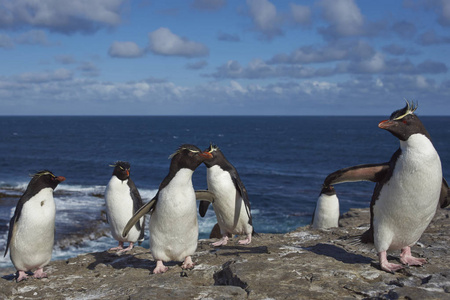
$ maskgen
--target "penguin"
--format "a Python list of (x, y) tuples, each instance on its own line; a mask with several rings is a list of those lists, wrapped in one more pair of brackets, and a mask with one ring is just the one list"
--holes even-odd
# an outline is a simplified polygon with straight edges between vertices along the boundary
[(315, 210), (313, 214), (312, 221), (312, 228), (319, 229), (326, 229), (336, 227), (338, 227), (339, 215), (339, 200), (337, 197), (334, 187), (330, 185), (331, 186), (324, 186), (317, 201)]
[(10, 249), (10, 258), (17, 271), (16, 276), (16, 281), (19, 282), (28, 278), (27, 272), (35, 270), (32, 278), (46, 278), (47, 274), (42, 269), (50, 262), (54, 243), (55, 223), (55, 214), (56, 210), (53, 195), (54, 189), (66, 179), (61, 176), (57, 177), (51, 172), (47, 170), (42, 170), (33, 175), (29, 183), (25, 192), (18, 201), (14, 214), (10, 221), (7, 244), (4, 257)]
[[(208, 191), (211, 191), (215, 196), (215, 200), (212, 205), (214, 209), (220, 229), (221, 235), (221, 239), (211, 245), (216, 247), (226, 245), (228, 241), (228, 234), (245, 234), (246, 238), (237, 243), (244, 245), (250, 244), (254, 230), (252, 224), (252, 217), (249, 199), (246, 188), (242, 182), (236, 169), (225, 157), (221, 150), (215, 145), (211, 145), (204, 151), (211, 154), (213, 159), (203, 161), (207, 168), (207, 179)], [(200, 201), (199, 212), (202, 217), (206, 214), (210, 202)]]
[(169, 157), (171, 161), (168, 175), (162, 181), (155, 197), (146, 204), (139, 210), (135, 214), (129, 221), (122, 234), (124, 237), (133, 225), (145, 214), (151, 212), (149, 229), (150, 243), (150, 249), (153, 256), (156, 261), (156, 267), (153, 271), (154, 274), (163, 273), (169, 269), (162, 262), (173, 261), (183, 261), (182, 266), (183, 269), (192, 269), (194, 266), (191, 256), (196, 251), (198, 240), (198, 227), (196, 197), (192, 182), (192, 176), (195, 170), (204, 160), (213, 158), (209, 152), (203, 152), (196, 146), (189, 144), (183, 144)]
[[(133, 216), (135, 212), (144, 205), (138, 190), (135, 185), (130, 176), (130, 163), (122, 161), (117, 161), (113, 166), (114, 168), (112, 176), (105, 190), (105, 197), (107, 217), (112, 235), (119, 243), (118, 247), (108, 249), (112, 251), (118, 250), (118, 254), (131, 250), (137, 241), (142, 242), (144, 238), (145, 217), (140, 219), (125, 237), (122, 236), (122, 232), (129, 219)], [(124, 249), (124, 243), (129, 241), (129, 246)]]
[(400, 146), (387, 163), (360, 165), (339, 170), (327, 176), (324, 182), (324, 187), (344, 182), (365, 181), (376, 182), (370, 205), (370, 228), (360, 236), (361, 243), (374, 243), (381, 269), (392, 273), (403, 268), (403, 265), (387, 262), (387, 251), (396, 250), (401, 250), (400, 258), (401, 264), (422, 266), (427, 259), (413, 257), (410, 249), (419, 239), (432, 220), (438, 206), (443, 208), (449, 205), (449, 188), (443, 176), (440, 158), (432, 143), (429, 134), (420, 120), (414, 113), (418, 105), (406, 101), (406, 107), (393, 112), (389, 119), (379, 123), (378, 127), (388, 131), (400, 140)]

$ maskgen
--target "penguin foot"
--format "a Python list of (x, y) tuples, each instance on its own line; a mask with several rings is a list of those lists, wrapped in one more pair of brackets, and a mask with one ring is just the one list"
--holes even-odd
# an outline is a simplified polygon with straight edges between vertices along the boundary
[(184, 261), (182, 265), (181, 266), (182, 269), (193, 269), (195, 264), (193, 262), (191, 258), (191, 256), (187, 256)]
[(25, 271), (18, 271), (18, 276), (17, 274), (16, 282), (19, 282), (23, 280), (27, 280), (28, 278), (28, 276)]
[(246, 236), (248, 237), (247, 238), (243, 240), (239, 240), (239, 242), (237, 242), (241, 245), (247, 245), (251, 243), (251, 234), (250, 234)]
[(156, 267), (153, 271), (153, 274), (158, 274), (165, 273), (168, 269), (169, 268), (165, 266), (161, 260), (158, 260), (157, 263)]
[(133, 249), (134, 244), (131, 242), (130, 241), (130, 245), (126, 248), (118, 251), (117, 254), (121, 254), (125, 252), (127, 252)]
[(119, 245), (116, 247), (111, 248), (107, 251), (110, 251), (123, 250), (123, 244), (124, 244), (123, 242), (119, 242)]
[(226, 245), (228, 241), (228, 237), (225, 233), (225, 235), (223, 235), (221, 239), (219, 241), (209, 244), (215, 247), (222, 246)]
[(404, 264), (412, 266), (421, 266), (426, 263), (427, 263), (427, 260), (423, 258), (416, 258), (411, 255), (411, 252), (410, 247), (404, 247), (406, 248), (402, 248), (402, 251), (400, 257), (400, 261)]
[(385, 251), (378, 253), (379, 257), (379, 261), (381, 269), (390, 273), (393, 273), (399, 270), (405, 268), (401, 265), (392, 263), (389, 263), (387, 259), (387, 255), (386, 251)]
[(33, 278), (39, 279), (43, 278), (47, 278), (48, 277), (46, 273), (44, 271), (43, 273), (43, 268), (38, 268), (40, 269), (36, 270), (36, 272), (34, 272)]

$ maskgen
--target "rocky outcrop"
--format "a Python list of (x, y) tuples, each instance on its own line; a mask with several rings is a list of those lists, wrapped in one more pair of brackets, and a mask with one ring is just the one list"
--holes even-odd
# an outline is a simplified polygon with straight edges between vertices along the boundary
[[(368, 228), (369, 209), (357, 209), (344, 214), (340, 221), (341, 227), (330, 230), (314, 230), (307, 226), (286, 234), (261, 234), (253, 239), (251, 245), (245, 246), (237, 245), (237, 238), (231, 239), (228, 245), (214, 249), (209, 246), (210, 240), (201, 240), (194, 258), (195, 269), (183, 271), (177, 263), (168, 263), (169, 271), (164, 274), (150, 274), (155, 264), (147, 248), (137, 247), (127, 254), (119, 256), (109, 252), (89, 253), (63, 261), (53, 261), (45, 268), (50, 278), (38, 280), (33, 278), (16, 284), (10, 271), (3, 274), (0, 287), (0, 299), (214, 299), (343, 299), (348, 298), (365, 299), (370, 298), (393, 299), (450, 299), (450, 274), (449, 235), (450, 229), (449, 210), (439, 210), (434, 220), (416, 246), (412, 248), (413, 255), (427, 258), (429, 263), (422, 267), (409, 267), (392, 275), (380, 270), (373, 247), (355, 243), (355, 237)], [(391, 253), (390, 260), (398, 260), (398, 253)]]

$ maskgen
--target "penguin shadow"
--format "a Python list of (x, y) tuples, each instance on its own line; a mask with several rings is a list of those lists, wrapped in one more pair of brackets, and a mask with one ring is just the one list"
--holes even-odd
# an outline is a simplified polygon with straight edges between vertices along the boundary
[(359, 254), (351, 253), (337, 246), (329, 244), (320, 243), (310, 247), (303, 248), (308, 251), (310, 251), (316, 254), (331, 257), (337, 260), (347, 264), (368, 264), (372, 263), (373, 259)]
[(156, 267), (156, 263), (152, 260), (145, 258), (139, 258), (135, 256), (143, 253), (124, 253), (120, 255), (114, 252), (104, 251), (100, 252), (91, 253), (94, 257), (95, 261), (89, 264), (87, 267), (90, 270), (95, 270), (100, 268), (111, 267), (115, 269), (124, 269), (129, 267), (143, 269), (148, 270), (152, 270)]
[[(265, 254), (269, 253), (268, 247), (266, 246), (257, 246), (253, 247), (237, 245), (225, 245), (223, 246), (211, 248), (209, 252), (212, 253), (216, 253), (217, 255), (226, 256), (237, 256), (243, 254)], [(212, 247), (214, 246), (209, 246)]]

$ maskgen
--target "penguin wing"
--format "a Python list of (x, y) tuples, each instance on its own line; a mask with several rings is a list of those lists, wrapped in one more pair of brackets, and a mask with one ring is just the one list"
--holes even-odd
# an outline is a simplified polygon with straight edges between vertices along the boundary
[[(134, 214), (144, 205), (141, 197), (139, 192), (131, 178), (130, 177), (127, 183), (130, 188), (130, 195), (132, 199), (133, 203), (133, 214)], [(140, 235), (139, 239), (143, 238), (144, 234), (144, 226), (145, 222), (141, 228), (140, 222), (136, 222), (135, 226), (138, 231), (140, 231)]]
[(9, 247), (12, 237), (13, 231), (15, 224), (15, 214), (11, 219), (10, 221), (8, 234), (7, 243), (5, 251), (4, 256), (5, 257), (8, 251)]
[(9, 228), (8, 232), (7, 245), (5, 250), (4, 257), (6, 256), (12, 238), (13, 232), (15, 226), (17, 221), (19, 220), (24, 203), (30, 199), (30, 197), (26, 192), (19, 200), (17, 205), (13, 216), (10, 220)]
[(447, 181), (443, 177), (441, 192), (439, 202), (440, 208), (444, 208), (450, 205), (450, 190)]
[(235, 186), (236, 190), (238, 191), (244, 202), (247, 214), (249, 218), (249, 224), (252, 225), (252, 221), (251, 210), (250, 204), (248, 196), (247, 191), (240, 178), (237, 172), (238, 171), (233, 170), (231, 172), (230, 170), (231, 177)]
[(388, 172), (390, 168), (390, 162), (379, 164), (369, 164), (359, 165), (338, 170), (328, 175), (324, 181), (324, 187), (345, 182), (370, 181), (375, 182), (379, 182), (385, 177)]
[(196, 198), (199, 202), (200, 200), (199, 209), (199, 213), (201, 217), (204, 217), (207, 211), (210, 204), (211, 203), (213, 203), (215, 199), (215, 194), (207, 190), (197, 190), (196, 192), (195, 190)]
[(139, 221), (141, 217), (142, 217), (147, 213), (151, 211), (155, 205), (156, 204), (159, 193), (157, 193), (157, 194), (154, 198), (144, 205), (138, 210), (135, 213), (126, 225), (122, 233), (122, 236), (125, 237), (133, 226)]

